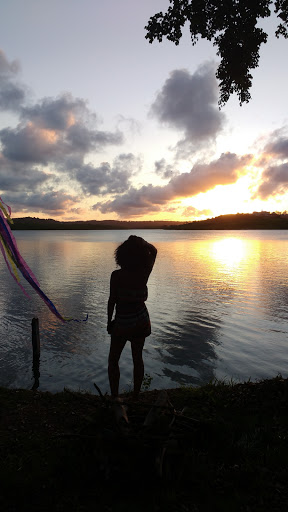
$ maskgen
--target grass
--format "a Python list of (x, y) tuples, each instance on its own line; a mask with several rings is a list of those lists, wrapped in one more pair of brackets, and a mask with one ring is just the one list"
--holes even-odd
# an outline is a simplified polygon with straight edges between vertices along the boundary
[[(181, 388), (167, 391), (171, 402), (178, 413), (184, 409), (184, 418), (176, 414), (173, 425), (173, 436), (168, 436), (171, 411), (164, 413), (150, 432), (143, 431), (143, 422), (151, 404), (155, 402), (158, 390), (141, 393), (139, 403), (133, 404), (130, 394), (124, 396), (133, 433), (125, 439), (117, 432), (111, 407), (106, 407), (97, 395), (65, 391), (55, 394), (0, 388), (0, 511), (59, 511), (84, 512), (92, 510), (103, 511), (168, 511), (196, 512), (217, 511), (242, 512), (282, 511), (288, 509), (288, 380), (279, 377), (258, 382), (236, 383), (214, 382), (198, 388)], [(162, 450), (165, 445), (162, 477), (155, 471), (155, 461)]]

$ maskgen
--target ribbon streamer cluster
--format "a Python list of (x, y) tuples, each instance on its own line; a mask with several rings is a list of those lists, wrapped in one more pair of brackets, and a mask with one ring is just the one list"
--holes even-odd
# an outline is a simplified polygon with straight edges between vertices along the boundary
[(2, 198), (0, 196), (0, 248), (10, 273), (14, 279), (28, 298), (29, 296), (23, 287), (20, 281), (20, 276), (18, 270), (20, 271), (22, 275), (26, 280), (34, 289), (43, 300), (51, 311), (57, 318), (63, 322), (75, 321), (79, 322), (88, 320), (88, 314), (84, 320), (78, 320), (71, 317), (63, 317), (52, 302), (41, 289), (39, 284), (35, 276), (19, 252), (16, 241), (13, 235), (8, 222), (13, 223), (11, 216), (11, 208), (3, 202)]

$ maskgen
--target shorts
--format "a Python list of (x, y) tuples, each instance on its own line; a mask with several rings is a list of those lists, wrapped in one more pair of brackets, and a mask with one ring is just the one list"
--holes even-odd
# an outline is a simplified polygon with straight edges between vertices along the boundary
[(122, 313), (120, 314), (116, 312), (116, 314), (112, 331), (112, 335), (122, 337), (128, 340), (135, 339), (133, 338), (148, 337), (151, 333), (151, 324), (150, 320), (149, 313), (145, 305), (142, 309), (136, 312), (126, 313)]

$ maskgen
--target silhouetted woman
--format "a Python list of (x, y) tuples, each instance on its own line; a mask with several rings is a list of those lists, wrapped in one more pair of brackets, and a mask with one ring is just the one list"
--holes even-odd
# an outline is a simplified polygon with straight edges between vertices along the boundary
[[(127, 340), (131, 341), (131, 346), (134, 369), (133, 375), (134, 379), (134, 398), (138, 398), (144, 374), (144, 366), (142, 354), (145, 338), (151, 334), (151, 327), (149, 315), (145, 302), (148, 296), (147, 282), (155, 261), (157, 253), (157, 249), (142, 238), (132, 235), (115, 250), (115, 261), (121, 268), (112, 272), (110, 282), (110, 294), (108, 302), (108, 319), (107, 330), (111, 337), (111, 343), (109, 356), (108, 373), (112, 398), (118, 397), (120, 376), (119, 363), (120, 357)], [(115, 319), (112, 321), (113, 312), (116, 305)]]

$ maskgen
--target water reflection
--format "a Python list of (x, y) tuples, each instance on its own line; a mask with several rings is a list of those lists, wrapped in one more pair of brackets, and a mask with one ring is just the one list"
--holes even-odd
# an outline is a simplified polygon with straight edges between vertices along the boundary
[[(152, 387), (169, 387), (181, 384), (201, 384), (215, 377), (256, 378), (287, 373), (288, 363), (287, 341), (288, 295), (287, 289), (288, 264), (287, 259), (288, 237), (286, 232), (170, 232), (157, 231), (136, 232), (158, 247), (158, 255), (154, 270), (150, 278), (148, 306), (152, 322), (152, 335), (148, 338), (145, 348), (146, 371), (153, 377)], [(32, 300), (27, 300), (7, 272), (5, 265), (0, 259), (1, 294), (0, 299), (0, 385), (31, 388), (33, 381), (32, 366), (31, 319), (35, 316), (39, 318), (41, 343), (41, 373), (38, 389), (60, 391), (64, 386), (94, 391), (93, 381), (104, 391), (108, 390), (107, 359), (110, 339), (106, 331), (106, 307), (109, 289), (109, 278), (114, 266), (113, 252), (118, 244), (129, 236), (130, 232), (104, 232), (66, 232), (62, 233), (22, 232), (17, 239), (20, 250), (40, 282), (41, 287), (64, 315), (82, 318), (89, 313), (88, 323), (61, 324), (50, 312), (33, 290), (29, 291)], [(122, 388), (127, 388), (131, 380), (131, 362), (129, 349), (125, 349), (121, 363)]]
[(226, 238), (224, 239), (215, 241), (212, 245), (212, 252), (216, 260), (217, 260), (223, 265), (231, 269), (238, 270), (239, 264), (244, 257), (246, 253), (246, 249), (244, 241), (236, 238)]
[[(157, 351), (163, 367), (162, 372), (175, 383), (190, 384), (201, 384), (214, 378), (217, 365), (217, 355), (216, 348), (220, 342), (223, 319), (229, 314), (228, 307), (236, 294), (239, 272), (239, 265), (245, 254), (245, 248), (241, 241), (236, 239), (205, 241), (195, 240), (159, 245), (158, 267), (154, 278), (157, 282), (157, 294), (153, 297), (156, 308), (155, 313), (157, 330), (155, 334)], [(231, 270), (232, 263), (234, 270), (232, 274)]]
[(218, 337), (219, 331), (216, 326), (219, 321), (217, 318), (213, 319), (202, 316), (199, 312), (191, 310), (183, 312), (179, 322), (172, 325), (168, 324), (169, 334), (164, 344), (158, 337), (160, 346), (158, 350), (163, 367), (163, 374), (171, 379), (174, 383), (189, 384), (200, 384), (213, 379), (216, 362), (215, 346), (218, 344)]

